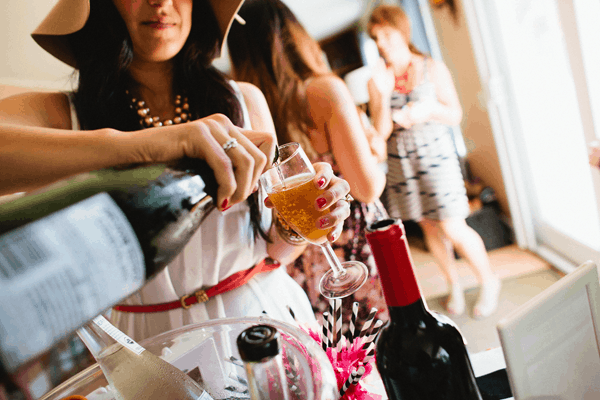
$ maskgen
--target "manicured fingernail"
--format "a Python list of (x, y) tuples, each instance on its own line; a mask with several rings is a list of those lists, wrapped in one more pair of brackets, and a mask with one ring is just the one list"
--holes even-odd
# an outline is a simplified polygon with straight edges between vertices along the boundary
[(226, 199), (222, 202), (221, 209), (224, 210), (225, 210), (227, 206), (228, 202), (228, 199)]
[(331, 242), (334, 242), (337, 238), (336, 234), (331, 234)]
[(326, 217), (319, 219), (320, 228), (324, 228), (328, 226), (329, 225), (329, 221), (327, 217)]
[(223, 209), (223, 211), (225, 211), (231, 208), (231, 206), (228, 207)]
[(326, 203), (326, 199), (325, 199), (321, 197), (322, 198), (318, 198), (316, 201), (317, 204), (320, 209), (324, 207)]
[(325, 177), (324, 179), (323, 177), (319, 179), (317, 183), (318, 183), (319, 188), (323, 188), (326, 182)]

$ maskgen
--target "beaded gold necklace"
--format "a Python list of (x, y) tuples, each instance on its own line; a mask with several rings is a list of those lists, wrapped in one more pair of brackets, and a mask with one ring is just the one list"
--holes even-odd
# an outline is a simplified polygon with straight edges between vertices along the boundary
[[(135, 109), (140, 119), (139, 121), (142, 128), (166, 126), (187, 122), (189, 118), (189, 106), (187, 97), (183, 98), (181, 95), (177, 95), (175, 101), (175, 117), (172, 119), (168, 119), (164, 121), (160, 121), (160, 117), (150, 115), (150, 109), (148, 108), (143, 100), (132, 97), (130, 107), (131, 109)], [(129, 90), (125, 92), (129, 97)]]

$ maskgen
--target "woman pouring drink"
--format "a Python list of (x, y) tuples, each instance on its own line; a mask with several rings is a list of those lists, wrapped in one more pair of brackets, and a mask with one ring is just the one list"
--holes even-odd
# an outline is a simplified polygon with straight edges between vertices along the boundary
[[(38, 44), (58, 59), (74, 67), (78, 74), (78, 88), (70, 93), (31, 93), (0, 100), (0, 139), (3, 149), (0, 159), (4, 172), (0, 187), (5, 194), (32, 189), (81, 172), (129, 164), (163, 162), (185, 157), (204, 159), (214, 171), (219, 185), (216, 210), (209, 215), (184, 249), (167, 268), (138, 292), (116, 307), (111, 316), (113, 323), (136, 341), (185, 325), (217, 318), (259, 315), (264, 312), (277, 319), (290, 320), (289, 305), (299, 321), (314, 321), (314, 316), (305, 293), (287, 274), (283, 265), (290, 263), (304, 250), (306, 243), (290, 245), (286, 229), (277, 229), (272, 213), (257, 197), (258, 178), (273, 160), (276, 143), (273, 123), (262, 93), (254, 85), (232, 82), (210, 64), (219, 54), (230, 25), (242, 0), (60, 0), (32, 35)], [(335, 177), (327, 163), (315, 163), (313, 184), (322, 190), (313, 207), (327, 210), (328, 241), (339, 236), (343, 220), (349, 216), (349, 203), (344, 200), (349, 191), (348, 182)], [(264, 267), (261, 271), (231, 290), (220, 290), (218, 294), (188, 308), (178, 307), (169, 311), (161, 311), (164, 304), (175, 303), (198, 290), (224, 286), (220, 283), (256, 265)]]

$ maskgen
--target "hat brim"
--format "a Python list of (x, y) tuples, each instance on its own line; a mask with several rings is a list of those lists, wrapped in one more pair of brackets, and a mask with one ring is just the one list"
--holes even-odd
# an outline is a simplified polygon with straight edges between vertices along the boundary
[[(71, 66), (76, 68), (76, 61), (68, 43), (67, 36), (82, 29), (89, 18), (90, 10), (90, 0), (59, 0), (46, 17), (31, 34), (36, 43), (49, 53), (58, 59)], [(226, 38), (233, 22), (235, 16), (241, 7), (244, 0), (209, 0), (210, 5), (216, 18), (221, 34), (221, 45), (219, 52), (216, 56), (218, 57), (222, 51), (225, 44)]]

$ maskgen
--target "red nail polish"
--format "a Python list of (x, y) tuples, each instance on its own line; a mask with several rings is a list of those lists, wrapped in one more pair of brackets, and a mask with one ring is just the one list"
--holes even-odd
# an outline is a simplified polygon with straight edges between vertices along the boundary
[(325, 185), (326, 181), (325, 178), (320, 178), (317, 183), (318, 183), (319, 187), (321, 188)]
[(319, 208), (323, 208), (325, 205), (326, 204), (326, 200), (323, 198), (318, 198), (316, 201)]
[(228, 202), (228, 199), (225, 199), (222, 204), (221, 207), (221, 209), (225, 210), (227, 206)]
[(325, 228), (328, 224), (328, 220), (327, 218), (323, 218), (319, 221), (320, 227), (321, 228)]

